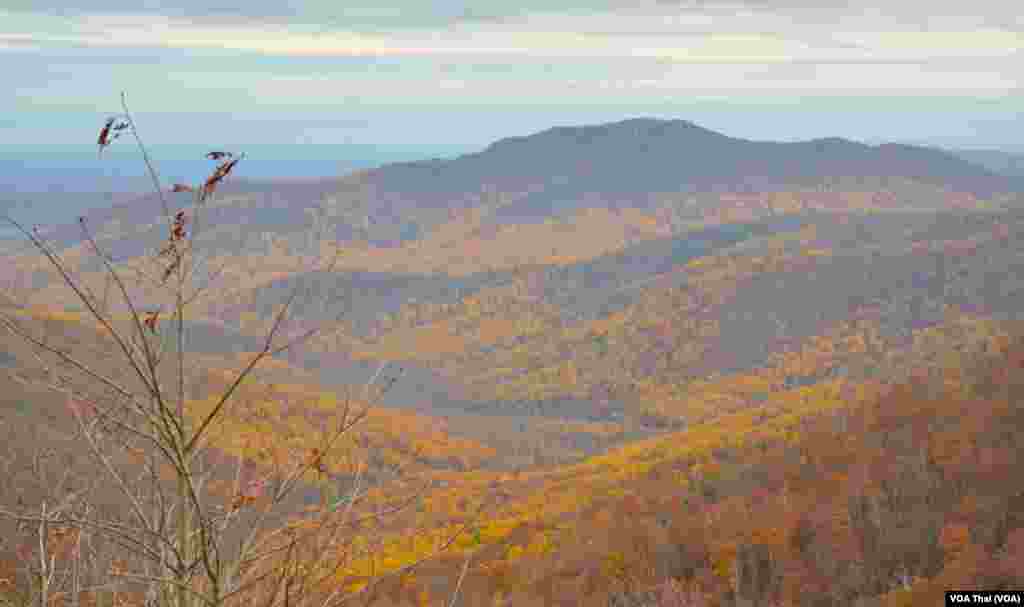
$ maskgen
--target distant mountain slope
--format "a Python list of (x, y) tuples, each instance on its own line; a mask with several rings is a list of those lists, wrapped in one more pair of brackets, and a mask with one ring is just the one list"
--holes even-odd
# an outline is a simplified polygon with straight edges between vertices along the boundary
[[(226, 183), (203, 222), (207, 229), (241, 224), (278, 234), (309, 232), (314, 225), (326, 229), (325, 237), (341, 240), (364, 239), (389, 246), (418, 237), (449, 219), (450, 212), (468, 208), (484, 208), (493, 222), (532, 222), (553, 215), (564, 215), (582, 207), (653, 207), (688, 194), (737, 192), (773, 192), (812, 188), (854, 191), (903, 191), (910, 183), (923, 187), (931, 201), (936, 188), (989, 199), (995, 193), (1024, 191), (1024, 177), (1001, 175), (941, 149), (901, 144), (868, 145), (839, 138), (783, 143), (732, 138), (685, 121), (639, 118), (601, 125), (553, 128), (527, 136), (502, 139), (477, 152), (452, 158), (393, 163), (338, 178), (304, 182), (259, 183), (242, 181)], [(87, 213), (91, 227), (98, 228), (119, 217), (118, 232), (131, 225), (152, 225), (159, 204), (152, 193), (113, 210)], [(57, 242), (74, 243), (81, 235), (75, 224), (49, 234)], [(187, 195), (179, 194), (175, 204), (186, 204)]]
[(995, 173), (1011, 177), (1024, 178), (1024, 154), (1018, 154), (997, 150), (951, 150), (952, 153), (958, 157), (973, 163)]
[(678, 192), (784, 190), (834, 179), (901, 179), (917, 181), (986, 197), (995, 192), (1021, 190), (1021, 181), (998, 175), (941, 150), (900, 144), (872, 146), (837, 138), (790, 143), (751, 141), (729, 137), (682, 120), (633, 119), (604, 125), (554, 128), (528, 136), (502, 139), (482, 151), (449, 160), (433, 160), (394, 164), (366, 172), (362, 180), (362, 192), (387, 203), (425, 207), (459, 205), (471, 200), (484, 188), (507, 193), (520, 193), (522, 199), (506, 207), (508, 213), (548, 214), (589, 199), (645, 207), (657, 193)]

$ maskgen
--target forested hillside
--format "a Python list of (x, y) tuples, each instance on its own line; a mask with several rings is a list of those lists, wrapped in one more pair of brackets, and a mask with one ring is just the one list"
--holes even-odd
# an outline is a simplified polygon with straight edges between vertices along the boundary
[[(29, 244), (7, 247), (0, 262), (3, 320), (0, 358), (0, 423), (5, 433), (0, 514), (37, 504), (56, 509), (49, 474), (80, 488), (117, 465), (127, 472), (80, 504), (119, 534), (118, 520), (145, 521), (132, 490), (178, 486), (180, 505), (153, 502), (175, 516), (192, 507), (195, 520), (156, 517), (148, 533), (207, 558), (166, 567), (198, 592), (221, 592), (219, 568), (209, 561), (246, 537), (212, 531), (262, 509), (288, 531), (267, 534), (268, 555), (232, 570), (235, 576), (324, 574), (301, 595), (310, 602), (341, 591), (376, 605), (588, 605), (674, 607), (689, 605), (933, 605), (951, 588), (1003, 589), (1024, 587), (1024, 476), (1020, 475), (1024, 352), (1024, 210), (1019, 177), (996, 173), (943, 151), (915, 146), (869, 146), (837, 138), (783, 144), (729, 138), (688, 122), (639, 119), (597, 126), (558, 127), (456, 158), (392, 164), (332, 180), (298, 184), (218, 183), (242, 156), (224, 156), (204, 186), (166, 186), (167, 217), (156, 194), (87, 215), (77, 224), (23, 232)], [(0, 598), (12, 603), (40, 593), (40, 572), (20, 565), (28, 554), (46, 571), (78, 580), (85, 526), (50, 537), (46, 528), (76, 520), (13, 513), (0, 531)], [(104, 587), (81, 600), (143, 602), (138, 588), (115, 592)], [(133, 412), (116, 424), (94, 404), (115, 403)], [(118, 455), (84, 466), (99, 446), (119, 446)], [(296, 494), (276, 502), (276, 489), (291, 482)], [(273, 544), (302, 531), (310, 543)], [(130, 566), (109, 555), (97, 570)], [(195, 540), (169, 533), (193, 524)], [(56, 592), (51, 603), (82, 604)]]

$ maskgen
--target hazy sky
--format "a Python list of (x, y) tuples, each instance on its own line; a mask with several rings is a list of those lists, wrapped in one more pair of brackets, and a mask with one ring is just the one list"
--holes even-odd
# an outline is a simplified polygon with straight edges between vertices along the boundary
[(945, 144), (1024, 146), (1024, 11), (1018, 1), (904, 0), (853, 7), (809, 0), (747, 2), (644, 0), (613, 2), (598, 0), (319, 0), (315, 1), (249, 0), (231, 7), (214, 0), (177, 0), (173, 9), (148, 0), (94, 0), (69, 9), (52, 0), (5, 0), (0, 6), (0, 70), (6, 82), (0, 97), (0, 140), (16, 143), (91, 142), (103, 117), (119, 110), (118, 92), (125, 89), (142, 131), (152, 143), (440, 143), (481, 144), (554, 126), (603, 122), (639, 116), (680, 117), (735, 136), (787, 140), (836, 135), (862, 140), (930, 141)]

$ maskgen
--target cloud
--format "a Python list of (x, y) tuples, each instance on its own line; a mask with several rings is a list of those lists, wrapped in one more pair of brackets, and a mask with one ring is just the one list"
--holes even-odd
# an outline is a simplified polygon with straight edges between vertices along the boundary
[[(521, 0), (515, 3), (501, 2), (494, 0), (384, 0), (377, 2), (358, 0), (339, 2), (332, 0), (250, 0), (243, 4), (201, 0), (180, 0), (172, 6), (151, 0), (101, 0), (75, 3), (73, 7), (50, 0), (9, 0), (5, 4), (8, 11), (51, 15), (64, 19), (90, 16), (127, 15), (155, 16), (197, 21), (209, 24), (251, 25), (255, 24), (276, 25), (300, 23), (319, 25), (329, 30), (374, 31), (404, 29), (433, 29), (468, 23), (497, 22), (550, 6), (548, 0)], [(584, 1), (564, 3), (557, 10), (564, 13), (574, 13), (608, 9), (610, 3)]]
[(923, 29), (1003, 29), (1020, 32), (1024, 25), (1024, 18), (1014, 3), (997, 0), (976, 0), (969, 3), (950, 0), (906, 0), (884, 3), (850, 3), (831, 0), (798, 2), (770, 0), (725, 1), (719, 0), (634, 0), (627, 3), (608, 0), (571, 0), (555, 4), (548, 0), (433, 0), (427, 3), (420, 0), (346, 0), (250, 0), (244, 4), (202, 0), (180, 0), (172, 6), (153, 0), (96, 0), (74, 3), (73, 7), (50, 0), (7, 0), (4, 7), (12, 14), (47, 16), (63, 20), (73, 20), (91, 16), (137, 15), (143, 17), (161, 17), (214, 26), (273, 27), (300, 25), (320, 28), (324, 32), (385, 33), (414, 30), (443, 31), (452, 28), (513, 23), (536, 22), (535, 17), (552, 24), (560, 20), (571, 24), (558, 30), (578, 31), (570, 22), (603, 18), (610, 26), (609, 35), (625, 29), (627, 35), (643, 34), (647, 27), (667, 34), (692, 25), (727, 29), (741, 25), (768, 31), (786, 32), (799, 25), (831, 29), (865, 26), (869, 31), (894, 27), (896, 32)]
[[(475, 58), (502, 57), (509, 59), (636, 58), (683, 63), (831, 63), (925, 62), (945, 58), (1000, 58), (1020, 56), (1024, 45), (1024, 32), (988, 28), (962, 29), (938, 28), (915, 30), (863, 19), (845, 21), (824, 33), (816, 26), (772, 13), (761, 14), (747, 10), (736, 14), (696, 13), (652, 13), (571, 15), (548, 13), (528, 13), (515, 19), (458, 26), (441, 31), (425, 29), (370, 33), (296, 23), (281, 27), (262, 22), (209, 23), (178, 17), (141, 14), (92, 14), (46, 24), (31, 34), (30, 41), (40, 45), (74, 44), (98, 47), (137, 47), (152, 46), (176, 49), (253, 52), (266, 55), (299, 57), (424, 56)], [(0, 41), (26, 43), (24, 32), (0, 33)]]
[(698, 2), (577, 0), (554, 8), (551, 0), (332, 1), (299, 2), (256, 0), (238, 8), (211, 1), (181, 0), (172, 11), (151, 0), (103, 0), (78, 2), (72, 10), (49, 0), (8, 0), (0, 11), (0, 56), (16, 94), (0, 100), (0, 112), (26, 112), (34, 108), (95, 110), (123, 88), (132, 91), (138, 105), (155, 111), (199, 113), (217, 108), (251, 107), (281, 115), (338, 108), (495, 108), (501, 106), (575, 108), (677, 103), (694, 98), (750, 99), (884, 96), (1005, 97), (1020, 93), (1024, 60), (1024, 19), (1010, 3), (909, 0), (877, 6), (805, 1)]

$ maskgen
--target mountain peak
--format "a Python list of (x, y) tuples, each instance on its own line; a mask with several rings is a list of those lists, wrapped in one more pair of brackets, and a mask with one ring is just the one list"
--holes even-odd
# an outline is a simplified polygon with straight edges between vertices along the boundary
[(523, 145), (560, 142), (589, 144), (599, 142), (614, 143), (616, 139), (623, 141), (665, 136), (681, 137), (697, 135), (705, 137), (728, 139), (725, 135), (702, 127), (691, 121), (680, 119), (665, 119), (646, 117), (635, 117), (614, 122), (594, 125), (558, 126), (524, 136), (507, 137), (496, 141), (487, 147), (484, 152), (516, 149)]
[(394, 165), (373, 171), (372, 180), (378, 196), (387, 191), (390, 198), (416, 200), (416, 206), (433, 207), (478, 200), (482, 183), (517, 198), (507, 211), (546, 217), (557, 209), (572, 208), (598, 200), (612, 200), (646, 207), (664, 193), (780, 191), (810, 184), (843, 180), (860, 183), (893, 179), (913, 181), (986, 198), (994, 192), (1020, 191), (1024, 185), (936, 149), (894, 145), (871, 145), (835, 136), (794, 141), (758, 141), (729, 136), (703, 127), (689, 120), (634, 117), (609, 123), (577, 126), (558, 126), (523, 136), (500, 139), (481, 151), (454, 159)]

